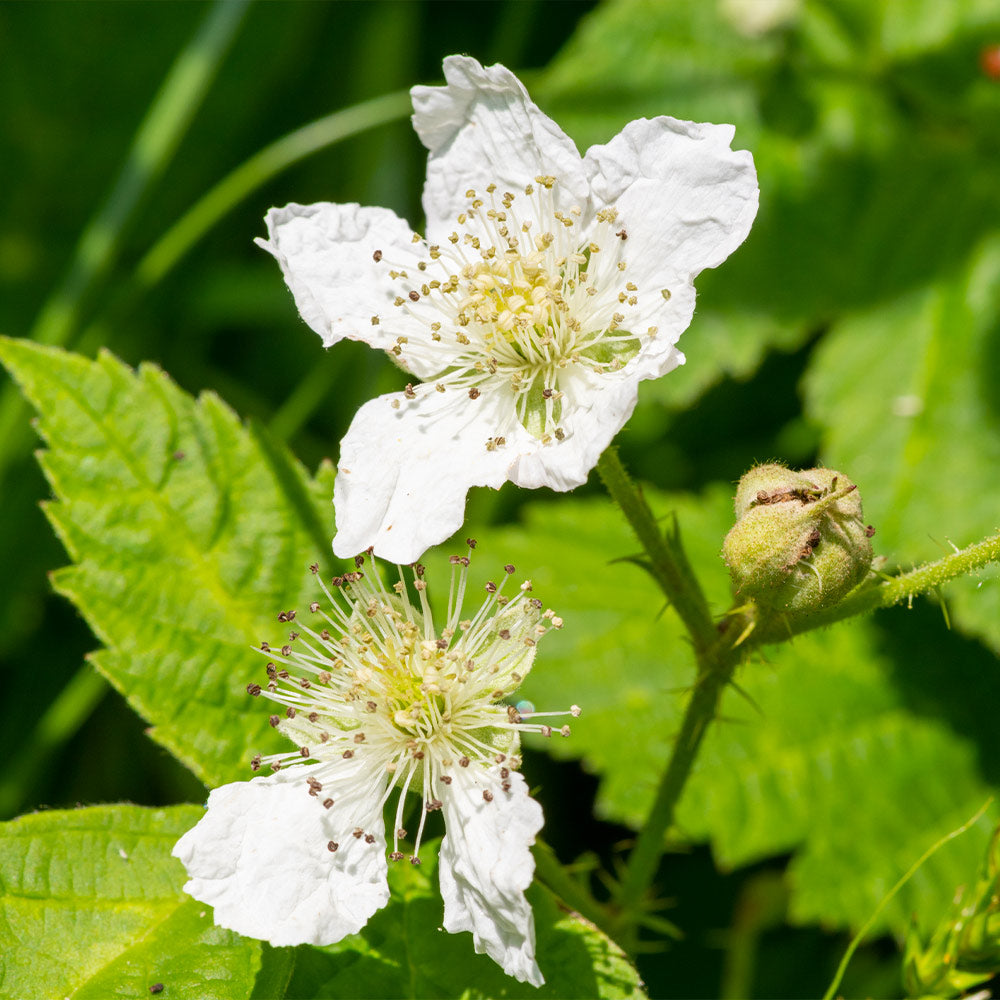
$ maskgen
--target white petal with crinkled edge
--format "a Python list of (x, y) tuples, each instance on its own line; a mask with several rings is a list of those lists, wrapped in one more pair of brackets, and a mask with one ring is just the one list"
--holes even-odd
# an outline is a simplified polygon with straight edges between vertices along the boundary
[[(414, 562), (426, 549), (448, 538), (463, 523), (466, 494), (471, 485), (498, 488), (509, 478), (509, 468), (519, 455), (531, 451), (538, 442), (515, 421), (509, 395), (487, 391), (474, 401), (459, 389), (438, 394), (433, 385), (416, 386), (416, 398), (409, 400), (401, 393), (383, 395), (361, 406), (342, 441), (334, 494), (337, 529), (332, 545), (337, 556), (348, 557), (373, 546), (376, 556), (404, 565)], [(486, 449), (488, 439), (505, 434), (507, 443), (493, 451)]]
[(699, 124), (665, 117), (632, 121), (606, 145), (591, 146), (583, 157), (594, 197), (604, 204), (616, 206), (628, 232), (627, 255), (630, 277), (642, 288), (670, 287), (670, 282), (678, 278), (689, 281), (705, 268), (718, 266), (746, 239), (758, 208), (759, 191), (751, 153), (729, 148), (735, 132), (732, 125)]
[[(448, 932), (472, 931), (476, 953), (486, 953), (512, 977), (539, 987), (545, 982), (535, 959), (534, 917), (524, 894), (532, 879), (535, 865), (529, 850), (543, 824), (542, 808), (529, 797), (527, 785), (520, 773), (510, 772), (511, 791), (503, 792), (499, 778), (482, 770), (455, 768), (452, 783), (442, 797), (446, 831), (439, 851), (439, 877), (444, 906), (444, 927)], [(484, 800), (483, 790), (491, 792), (492, 801)]]
[[(401, 288), (390, 276), (390, 270), (411, 268), (416, 275), (418, 262), (426, 256), (426, 248), (422, 241), (415, 244), (410, 226), (388, 209), (347, 204), (319, 203), (307, 206), (292, 204), (269, 211), (265, 219), (270, 239), (255, 241), (276, 258), (302, 317), (328, 347), (345, 338), (362, 341), (377, 349), (390, 350), (399, 336), (427, 339), (426, 327), (393, 304)], [(447, 362), (424, 358), (411, 349), (398, 362), (421, 378), (433, 377)], [(381, 251), (382, 261), (373, 259), (377, 251)]]
[(508, 190), (523, 199), (523, 189), (539, 175), (556, 175), (559, 181), (555, 192), (557, 207), (568, 210), (575, 202), (586, 208), (587, 182), (580, 155), (573, 141), (533, 103), (517, 77), (500, 64), (485, 68), (473, 58), (455, 55), (444, 59), (445, 87), (412, 87), (413, 126), (430, 153), (423, 201), (429, 242), (441, 242), (454, 226), (456, 217), (468, 208), (465, 192), (471, 188), (482, 194), (490, 183), (496, 183), (500, 192)]
[[(560, 385), (564, 394), (562, 427), (566, 436), (564, 440), (543, 445), (539, 440), (531, 451), (520, 456), (511, 471), (510, 479), (522, 488), (535, 488), (545, 486), (558, 491), (568, 491), (585, 483), (601, 454), (628, 419), (636, 406), (638, 378), (620, 373), (598, 375), (586, 369), (579, 369), (563, 378)], [(676, 357), (683, 361), (683, 356), (675, 351)]]
[[(206, 815), (174, 845), (172, 854), (183, 862), (190, 877), (183, 889), (193, 897), (214, 907), (216, 924), (278, 946), (305, 944), (328, 945), (360, 930), (389, 897), (383, 821), (379, 805), (385, 782), (367, 781), (366, 796), (339, 796), (340, 779), (324, 778), (324, 795), (335, 798), (335, 805), (329, 810), (307, 792), (306, 779), (317, 765), (291, 767), (270, 776), (225, 785), (210, 792)], [(343, 768), (343, 781), (355, 787), (358, 768)], [(352, 834), (357, 826), (376, 838), (372, 845)], [(330, 840), (340, 843), (336, 853), (327, 849)]]

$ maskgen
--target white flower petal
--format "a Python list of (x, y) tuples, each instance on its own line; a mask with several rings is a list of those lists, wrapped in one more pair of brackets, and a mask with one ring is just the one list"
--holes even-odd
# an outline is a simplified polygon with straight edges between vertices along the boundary
[(572, 140), (532, 102), (521, 82), (501, 64), (486, 68), (470, 57), (454, 56), (444, 59), (445, 87), (414, 87), (411, 91), (414, 109), (413, 126), (430, 153), (423, 199), (429, 242), (440, 242), (454, 226), (456, 216), (467, 209), (466, 191), (471, 188), (482, 194), (490, 182), (517, 195), (540, 174), (557, 176), (556, 206), (567, 209), (574, 203), (586, 204), (587, 184), (581, 158)]
[(462, 526), (467, 490), (474, 485), (498, 488), (507, 480), (512, 462), (535, 447), (536, 441), (516, 423), (505, 444), (493, 451), (487, 449), (487, 440), (505, 432), (511, 421), (512, 406), (497, 393), (485, 393), (474, 401), (459, 389), (438, 394), (433, 385), (417, 386), (415, 399), (407, 400), (403, 394), (384, 395), (361, 406), (343, 439), (334, 494), (338, 527), (333, 546), (336, 554), (347, 558), (374, 545), (375, 553), (390, 562), (412, 564), (429, 547), (444, 540)]
[(569, 491), (586, 482), (600, 455), (633, 412), (637, 401), (637, 378), (618, 379), (597, 375), (587, 370), (580, 370), (562, 381), (564, 419), (560, 422), (566, 435), (564, 440), (544, 445), (539, 442), (531, 452), (521, 455), (511, 473), (511, 480), (523, 488), (547, 487), (559, 491)]
[[(320, 203), (308, 206), (293, 204), (270, 210), (265, 219), (270, 239), (256, 242), (277, 259), (303, 320), (330, 346), (345, 338), (362, 341), (378, 349), (391, 350), (398, 336), (426, 338), (426, 326), (392, 303), (401, 293), (401, 285), (390, 277), (390, 271), (411, 268), (417, 274), (417, 264), (427, 253), (423, 242), (413, 243), (413, 232), (406, 222), (387, 209), (349, 204)], [(422, 363), (419, 355), (409, 350), (399, 362), (423, 379), (440, 371), (441, 363)]]
[[(476, 952), (489, 954), (509, 975), (538, 987), (545, 982), (535, 960), (534, 916), (523, 892), (531, 883), (535, 865), (529, 849), (542, 825), (542, 808), (529, 797), (526, 782), (518, 772), (509, 773), (510, 792), (503, 791), (499, 780), (482, 770), (455, 768), (451, 785), (442, 799), (446, 828), (439, 855), (439, 876), (444, 905), (444, 928), (450, 932), (472, 931)], [(484, 790), (492, 796), (492, 802), (484, 799)]]
[(729, 149), (735, 131), (731, 125), (701, 124), (660, 117), (632, 121), (609, 144), (590, 147), (584, 157), (594, 196), (605, 205), (616, 207), (628, 233), (627, 252), (630, 273), (640, 288), (674, 280), (691, 281), (702, 269), (719, 265), (745, 240), (757, 211), (759, 194), (751, 153)]
[[(307, 792), (306, 779), (318, 766), (295, 766), (265, 777), (225, 785), (210, 792), (206, 814), (172, 849), (187, 869), (190, 879), (184, 888), (191, 896), (214, 907), (216, 923), (245, 935), (270, 941), (274, 945), (331, 944), (361, 929), (388, 900), (384, 830), (379, 800), (385, 786), (369, 780), (364, 796), (358, 796), (358, 768), (344, 765), (343, 782), (352, 791), (339, 801), (340, 781), (324, 780), (324, 793), (336, 801), (329, 810)], [(356, 826), (377, 838), (371, 844), (351, 834)], [(327, 849), (330, 840), (340, 843), (336, 853)]]

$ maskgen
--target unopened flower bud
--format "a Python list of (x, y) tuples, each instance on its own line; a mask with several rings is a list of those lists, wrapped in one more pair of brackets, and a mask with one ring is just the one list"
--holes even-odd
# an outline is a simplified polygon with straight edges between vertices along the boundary
[(735, 594), (739, 599), (752, 599), (765, 608), (796, 616), (835, 604), (864, 579), (872, 562), (871, 529), (864, 524), (860, 494), (855, 485), (838, 471), (819, 468), (796, 472), (773, 462), (752, 468), (740, 481), (735, 498), (736, 523), (724, 541), (723, 556), (730, 570)]

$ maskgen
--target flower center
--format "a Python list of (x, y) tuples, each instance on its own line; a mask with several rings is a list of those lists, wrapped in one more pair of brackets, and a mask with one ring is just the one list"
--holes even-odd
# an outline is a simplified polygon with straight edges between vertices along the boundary
[[(505, 703), (530, 668), (538, 639), (562, 621), (530, 594), (530, 582), (523, 583), (517, 596), (508, 600), (501, 592), (514, 567), (507, 566), (504, 581), (487, 584), (487, 599), (471, 619), (460, 618), (470, 557), (452, 557), (456, 567), (445, 628), (436, 634), (420, 566), (415, 567), (412, 585), (418, 596), (418, 607), (411, 603), (402, 571), (390, 594), (374, 570), (352, 573), (334, 579), (333, 593), (320, 581), (330, 606), (314, 602), (309, 610), (330, 628), (299, 625), (279, 651), (264, 642), (261, 649), (269, 656), (267, 688), (252, 683), (247, 690), (285, 706), (284, 716), (271, 715), (271, 723), (296, 742), (297, 750), (252, 759), (254, 771), (268, 763), (273, 770), (309, 759), (317, 761), (305, 783), (328, 809), (336, 805), (323, 786), (341, 781), (348, 760), (356, 795), (381, 796), (374, 809), (379, 812), (396, 785), (402, 788), (397, 805), (393, 857), (398, 860), (404, 797), (411, 784), (421, 790), (424, 804), (416, 840), (418, 850), (426, 813), (440, 807), (454, 768), (500, 768), (501, 783), (520, 762), (516, 755), (520, 731), (552, 735), (552, 727), (524, 720), (537, 714)], [(279, 614), (279, 621), (295, 621), (296, 611)]]
[[(582, 372), (601, 376), (619, 370), (640, 351), (638, 286), (628, 279), (624, 248), (628, 236), (613, 207), (603, 209), (587, 220), (576, 205), (565, 212), (556, 207), (556, 178), (542, 175), (518, 197), (489, 184), (483, 198), (471, 189), (465, 192), (469, 208), (457, 216), (457, 227), (442, 245), (429, 245), (427, 258), (417, 262), (419, 275), (393, 268), (389, 275), (402, 286), (393, 304), (426, 327), (432, 350), (428, 357), (441, 361), (442, 373), (435, 385), (439, 391), (461, 391), (474, 401), (487, 389), (510, 393), (517, 421), (545, 443), (566, 437), (561, 424), (564, 381)], [(400, 336), (391, 351), (400, 359), (423, 348)], [(657, 327), (648, 327), (642, 336), (655, 337)], [(502, 431), (490, 444), (503, 443)]]

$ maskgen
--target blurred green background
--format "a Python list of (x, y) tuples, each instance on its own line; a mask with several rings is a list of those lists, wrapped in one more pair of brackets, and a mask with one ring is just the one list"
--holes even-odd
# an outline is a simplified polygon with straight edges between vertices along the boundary
[[(61, 331), (66, 344), (89, 354), (104, 344), (130, 364), (153, 359), (190, 393), (212, 387), (243, 415), (269, 424), (310, 468), (332, 456), (358, 404), (405, 381), (387, 361), (357, 343), (325, 352), (298, 317), (273, 261), (251, 243), (270, 205), (325, 200), (387, 205), (419, 226), (424, 153), (405, 115), (327, 147), (253, 188), (154, 282), (148, 253), (188, 209), (227, 174), (284, 133), (339, 109), (439, 78), (442, 57), (459, 51), (518, 70), (536, 101), (584, 147), (608, 139), (633, 117), (660, 115), (735, 123), (735, 146), (754, 152), (762, 191), (761, 215), (747, 244), (722, 269), (701, 276), (696, 321), (680, 343), (690, 362), (669, 379), (642, 387), (639, 408), (620, 440), (624, 460), (638, 477), (665, 489), (695, 492), (714, 482), (733, 483), (752, 461), (778, 458), (797, 465), (848, 462), (893, 564), (935, 556), (947, 539), (963, 545), (1000, 525), (996, 470), (1000, 455), (1000, 243), (1000, 13), (996, 2), (965, 0), (590, 1), (274, 2), (228, 8), (216, 38), (215, 70), (187, 100), (192, 119), (113, 230), (118, 247), (96, 274), (71, 270), (79, 238), (112, 191), (136, 133), (177, 57), (220, 8), (196, 3), (0, 3), (0, 333), (28, 336), (58, 288), (79, 296)], [(0, 414), (0, 648), (4, 674), (0, 819), (43, 806), (122, 800), (153, 804), (200, 800), (202, 787), (143, 733), (141, 720), (81, 664), (97, 642), (69, 604), (51, 594), (45, 574), (67, 560), (37, 504), (49, 491), (32, 458), (27, 411), (5, 383)], [(814, 928), (783, 928), (782, 857), (720, 876), (706, 847), (672, 858), (666, 882), (687, 939), (639, 962), (653, 996), (800, 995), (822, 992), (846, 939)], [(995, 728), (974, 706), (996, 703), (1000, 599), (993, 588), (957, 602), (953, 655), (962, 665), (962, 689), (940, 694), (946, 668), (934, 662), (902, 682), (907, 700), (975, 741), (984, 778), (1000, 780)], [(596, 780), (572, 762), (547, 762), (536, 753), (531, 766), (544, 785), (571, 788), (547, 833), (566, 861), (591, 848), (607, 861), (628, 830), (592, 817)], [(855, 992), (889, 996), (898, 990), (898, 955), (888, 939), (864, 950), (852, 970)], [(509, 489), (472, 493), (468, 519), (474, 526), (513, 521), (529, 497)], [(909, 633), (884, 624), (886, 656), (904, 664), (918, 635), (940, 632), (940, 613), (926, 606), (908, 619)], [(899, 443), (892, 417), (925, 421), (926, 432)]]

